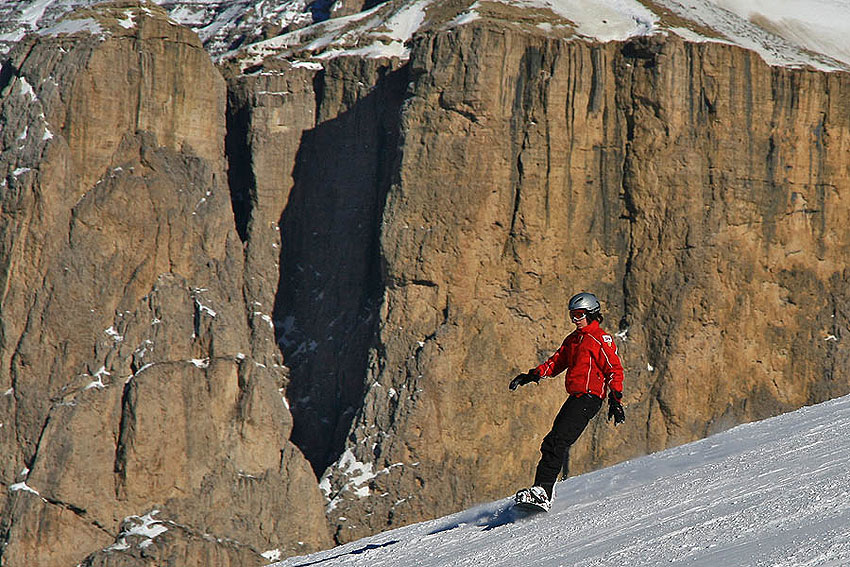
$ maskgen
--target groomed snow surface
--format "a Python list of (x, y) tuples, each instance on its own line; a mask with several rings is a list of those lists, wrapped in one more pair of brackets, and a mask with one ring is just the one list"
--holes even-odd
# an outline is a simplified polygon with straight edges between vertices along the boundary
[(678, 565), (709, 567), (850, 567), (850, 395), (764, 421), (743, 425), (710, 438), (559, 482), (550, 514), (521, 515), (510, 509), (510, 497), (450, 516), (390, 531), (329, 550), (276, 563), (276, 567), (390, 566), (397, 567), (596, 566), (639, 567)]

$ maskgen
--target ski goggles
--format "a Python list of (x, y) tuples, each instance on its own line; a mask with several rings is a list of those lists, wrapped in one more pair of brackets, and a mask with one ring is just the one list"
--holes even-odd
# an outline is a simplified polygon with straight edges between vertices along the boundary
[(569, 313), (572, 322), (578, 322), (586, 317), (587, 311), (583, 309), (578, 309), (574, 310), (570, 310)]

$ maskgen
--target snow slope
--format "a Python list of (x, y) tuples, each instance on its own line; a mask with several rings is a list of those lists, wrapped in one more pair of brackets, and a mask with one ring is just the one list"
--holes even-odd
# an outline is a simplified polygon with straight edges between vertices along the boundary
[(756, 21), (763, 27), (790, 41), (816, 52), (827, 54), (850, 65), (850, 42), (848, 36), (848, 25), (850, 25), (850, 0), (808, 0), (804, 2), (800, 0), (711, 0), (719, 7), (727, 10), (749, 21)]
[(848, 567), (850, 559), (850, 395), (764, 421), (743, 425), (709, 438), (557, 483), (552, 512), (524, 517), (511, 511), (509, 497), (450, 516), (390, 531), (326, 551), (277, 563), (276, 567), (337, 566), (392, 567), (503, 566), (636, 566), (680, 565), (714, 567)]
[(824, 71), (847, 70), (850, 62), (850, 0), (654, 0), (660, 5), (679, 16), (719, 33), (724, 39), (700, 38), (698, 34), (692, 37), (687, 29), (674, 30), (687, 39), (719, 41), (730, 43), (755, 51), (770, 65), (798, 67), (807, 65)]

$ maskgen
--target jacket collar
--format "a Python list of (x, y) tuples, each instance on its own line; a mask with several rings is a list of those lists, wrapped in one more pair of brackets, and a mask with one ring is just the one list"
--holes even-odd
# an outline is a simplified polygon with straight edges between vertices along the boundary
[(576, 329), (577, 332), (585, 334), (599, 329), (599, 322), (595, 320), (588, 325), (581, 329)]

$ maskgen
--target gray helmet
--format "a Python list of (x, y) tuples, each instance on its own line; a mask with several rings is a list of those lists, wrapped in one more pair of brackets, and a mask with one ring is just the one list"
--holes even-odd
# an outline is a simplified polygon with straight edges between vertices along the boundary
[(597, 314), (600, 310), (600, 304), (597, 298), (593, 293), (583, 292), (575, 295), (570, 299), (568, 309), (573, 310), (582, 309), (591, 314)]

